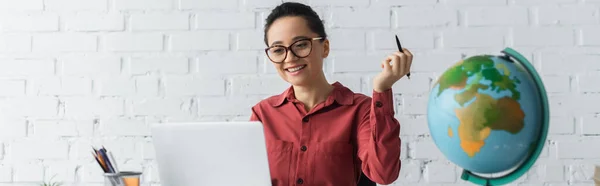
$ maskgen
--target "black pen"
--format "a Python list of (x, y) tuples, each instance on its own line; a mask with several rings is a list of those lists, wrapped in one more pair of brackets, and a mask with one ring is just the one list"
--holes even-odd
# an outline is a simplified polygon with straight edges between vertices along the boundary
[[(396, 42), (398, 49), (401, 53), (403, 53), (403, 49), (402, 48), (399, 40), (397, 35), (395, 35)], [(408, 72), (407, 76), (410, 80), (410, 72)]]

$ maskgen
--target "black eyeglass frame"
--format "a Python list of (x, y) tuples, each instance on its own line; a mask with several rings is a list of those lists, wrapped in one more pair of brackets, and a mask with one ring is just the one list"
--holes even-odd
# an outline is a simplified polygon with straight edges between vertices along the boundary
[[(306, 38), (298, 40), (294, 42), (290, 45), (286, 47), (287, 46), (279, 45), (271, 46), (264, 49), (265, 53), (271, 62), (276, 63), (282, 63), (286, 60), (288, 55), (288, 51), (291, 51), (293, 55), (294, 55), (299, 58), (304, 58), (308, 56), (312, 53), (313, 45), (312, 46), (312, 41), (319, 40), (323, 40), (326, 38), (322, 37), (316, 37), (314, 38)], [(290, 48), (293, 46), (297, 43), (302, 41), (306, 41), (307, 40), (311, 41), (311, 45), (310, 50), (306, 56), (299, 56)], [(285, 55), (283, 59), (279, 62), (277, 62), (271, 59), (271, 58), (269, 55), (269, 49), (274, 48), (276, 47), (282, 47), (285, 51)]]

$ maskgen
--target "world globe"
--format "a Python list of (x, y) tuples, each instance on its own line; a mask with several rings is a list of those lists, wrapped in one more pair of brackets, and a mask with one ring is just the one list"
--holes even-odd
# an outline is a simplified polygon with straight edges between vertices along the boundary
[[(435, 83), (430, 92), (427, 110), (428, 127), (433, 141), (446, 158), (464, 170), (461, 179), (480, 185), (500, 185), (512, 182), (528, 171), (537, 159), (544, 145), (548, 131), (549, 123), (549, 111), (546, 91), (540, 78), (532, 65), (520, 54), (509, 47), (502, 51), (503, 55), (496, 56), (487, 54), (468, 57), (454, 64), (443, 73)], [(484, 175), (504, 174), (498, 177), (488, 177)]]

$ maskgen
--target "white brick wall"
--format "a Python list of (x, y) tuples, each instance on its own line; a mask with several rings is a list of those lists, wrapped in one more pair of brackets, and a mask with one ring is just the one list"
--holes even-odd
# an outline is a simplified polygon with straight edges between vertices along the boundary
[[(283, 91), (288, 85), (280, 79), (263, 53), (262, 28), (266, 15), (279, 0), (0, 0), (0, 185), (29, 185), (52, 178), (74, 185), (102, 185), (101, 171), (89, 154), (91, 145), (103, 145), (113, 150), (122, 168), (144, 171), (143, 186), (160, 186), (148, 126), (150, 122), (171, 121), (248, 120), (250, 112), (249, 108), (262, 98)], [(435, 146), (428, 133), (426, 114), (427, 95), (432, 82), (450, 65), (465, 56), (492, 52), (496, 54), (505, 47), (513, 47), (530, 59), (540, 71), (550, 94), (552, 119), (547, 145), (535, 167), (513, 185), (589, 185), (593, 165), (600, 157), (600, 114), (600, 18), (600, 1), (596, 0), (303, 0), (314, 6), (317, 12), (325, 19), (333, 50), (324, 68), (331, 81), (339, 80), (357, 92), (370, 93), (372, 76), (379, 70), (379, 62), (388, 53), (395, 50), (393, 35), (398, 33), (404, 45), (415, 53), (412, 81), (403, 80), (394, 86), (397, 104), (396, 113), (402, 125), (403, 163), (400, 177), (394, 185), (465, 185), (460, 178), (461, 169), (448, 162)]]

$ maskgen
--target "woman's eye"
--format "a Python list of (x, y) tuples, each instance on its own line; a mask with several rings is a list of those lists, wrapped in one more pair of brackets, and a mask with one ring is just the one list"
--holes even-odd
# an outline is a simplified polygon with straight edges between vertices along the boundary
[(283, 52), (283, 49), (276, 49), (271, 52), (274, 53), (278, 54)]

